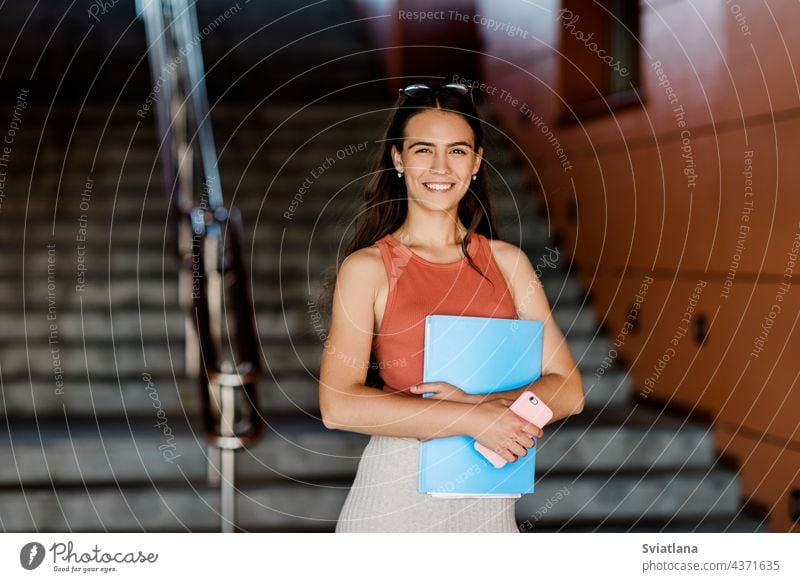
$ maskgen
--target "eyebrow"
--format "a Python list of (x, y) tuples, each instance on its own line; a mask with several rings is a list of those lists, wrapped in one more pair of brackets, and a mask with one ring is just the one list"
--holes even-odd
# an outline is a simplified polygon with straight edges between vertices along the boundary
[[(420, 145), (424, 146), (435, 147), (436, 144), (430, 142), (426, 142), (418, 141), (408, 146), (408, 150), (416, 146)], [(460, 146), (465, 146), (473, 150), (471, 143), (463, 141), (458, 142), (454, 142), (446, 145), (447, 147)]]

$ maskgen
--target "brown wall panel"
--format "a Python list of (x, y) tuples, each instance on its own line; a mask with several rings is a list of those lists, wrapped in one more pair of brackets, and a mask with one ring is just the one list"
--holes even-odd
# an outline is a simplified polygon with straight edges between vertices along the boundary
[[(800, 94), (794, 71), (800, 51), (800, 37), (791, 32), (800, 16), (800, 6), (793, 3), (775, 3), (766, 10), (761, 2), (738, 2), (750, 28), (750, 36), (743, 35), (730, 8), (723, 3), (674, 1), (653, 10), (642, 4), (642, 85), (639, 91), (646, 103), (646, 112), (626, 109), (590, 120), (584, 123), (594, 145), (617, 144), (619, 130), (628, 141), (653, 133), (676, 133), (675, 106), (682, 106), (690, 128), (710, 128), (715, 125), (741, 125), (741, 119), (753, 118), (762, 123), (770, 123), (770, 115), (791, 115), (800, 105)], [(577, 132), (564, 135), (564, 142), (577, 149), (583, 148), (583, 139)], [(664, 81), (674, 90), (677, 102), (668, 100)], [(663, 77), (659, 76), (652, 64), (660, 61)], [(554, 15), (553, 26), (559, 28)]]
[[(744, 276), (754, 277), (758, 272), (780, 275), (786, 268), (788, 253), (798, 229), (800, 166), (792, 161), (800, 146), (800, 120), (787, 120), (773, 127), (760, 126), (748, 132), (737, 131), (693, 138), (692, 147), (698, 185), (689, 189), (685, 172), (686, 164), (674, 142), (657, 146), (607, 149), (596, 159), (579, 161), (573, 173), (581, 219), (579, 235), (586, 244), (580, 245), (578, 257), (583, 264), (614, 268), (629, 266), (668, 270), (707, 270), (723, 274), (733, 267)], [(559, 175), (560, 167), (550, 164), (539, 168), (543, 180), (542, 192), (558, 208), (564, 208), (572, 197), (566, 195), (568, 181)]]
[[(591, 282), (591, 292), (600, 320), (605, 319), (611, 344), (631, 368), (631, 376), (639, 394), (664, 402), (668, 402), (710, 413), (715, 422), (723, 422), (767, 432), (774, 437), (795, 441), (800, 448), (797, 412), (800, 408), (799, 366), (795, 355), (800, 352), (800, 294), (777, 283), (738, 282), (724, 295), (721, 280), (680, 278), (670, 279), (655, 278), (644, 290), (642, 283), (647, 273), (622, 278), (610, 276), (599, 277)], [(627, 315), (639, 292), (644, 295), (638, 317), (639, 331), (625, 333)], [(703, 344), (698, 343), (695, 332), (698, 314), (705, 316), (707, 333)], [(690, 310), (690, 325), (681, 320)]]
[[(712, 364), (705, 346), (701, 347), (694, 334), (695, 314), (709, 315), (716, 307), (712, 281), (678, 278), (673, 280), (645, 279), (646, 273), (624, 279), (608, 310), (609, 334), (612, 345), (620, 354), (621, 361), (630, 367), (632, 381), (640, 397), (690, 407), (696, 405), (703, 409), (708, 395), (707, 383), (703, 380)], [(626, 333), (626, 317), (640, 291), (643, 297), (638, 314), (638, 330)], [(607, 277), (603, 286), (606, 290), (613, 288), (615, 278)], [(688, 311), (688, 322), (683, 320)], [(603, 303), (607, 303), (610, 299), (604, 298)]]
[[(686, 122), (695, 135), (699, 132), (713, 133), (716, 126), (742, 126), (742, 119), (748, 119), (750, 124), (772, 124), (771, 114), (781, 118), (796, 116), (800, 101), (800, 85), (795, 70), (800, 53), (800, 37), (792, 33), (794, 24), (800, 19), (800, 5), (789, 3), (771, 4), (767, 10), (758, 1), (738, 2), (750, 30), (750, 36), (742, 35), (735, 17), (726, 5), (712, 2), (700, 3), (673, 1), (651, 10), (643, 3), (641, 40), (643, 48), (641, 93), (646, 102), (646, 111), (637, 108), (619, 110), (564, 129), (559, 137), (575, 156), (581, 155), (589, 146), (618, 145), (622, 139), (629, 141), (655, 134), (659, 136), (673, 136), (679, 132), (674, 111), (676, 106), (683, 106)], [(565, 107), (559, 102), (560, 90), (550, 91), (545, 87), (560, 88), (558, 63), (556, 51), (547, 56), (540, 51), (538, 41), (530, 43), (533, 48), (526, 52), (527, 44), (519, 39), (504, 39), (484, 32), (488, 56), (484, 61), (485, 80), (497, 85), (503, 84), (503, 75), (496, 79), (492, 70), (498, 68), (498, 59), (507, 59), (534, 72), (543, 82), (541, 86), (518, 89), (552, 120)], [(548, 6), (538, 20), (537, 30), (549, 24), (550, 32), (544, 34), (543, 42), (561, 48), (558, 36), (562, 27), (557, 20), (558, 9)], [(670, 102), (664, 88), (658, 84), (666, 80), (675, 92), (678, 102)], [(496, 9), (487, 2), (478, 3), (482, 12), (491, 17)], [(660, 60), (665, 78), (660, 79), (651, 65)]]
[(768, 440), (757, 435), (736, 433), (728, 427), (718, 426), (714, 432), (717, 452), (736, 459), (741, 468), (739, 474), (744, 492), (755, 503), (769, 513), (769, 527), (771, 531), (793, 532), (800, 533), (800, 525), (791, 518), (791, 492), (800, 489), (800, 451), (797, 447), (787, 448), (784, 443)]
[(798, 320), (800, 313), (800, 293), (791, 288), (784, 296), (780, 283), (764, 283), (754, 287), (744, 284), (734, 285), (729, 298), (720, 310), (720, 316), (714, 326), (720, 339), (715, 346), (709, 345), (709, 356), (720, 363), (719, 370), (709, 381), (710, 385), (708, 404), (716, 413), (719, 420), (767, 432), (774, 436), (795, 441), (800, 448), (798, 412), (800, 408), (800, 385), (797, 380), (800, 370), (797, 355), (800, 351), (800, 328)]

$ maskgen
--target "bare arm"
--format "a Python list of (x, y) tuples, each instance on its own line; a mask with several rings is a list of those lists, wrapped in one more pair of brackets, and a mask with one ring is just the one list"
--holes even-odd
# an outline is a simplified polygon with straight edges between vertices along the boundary
[(551, 423), (571, 415), (580, 413), (584, 406), (584, 391), (581, 375), (564, 337), (555, 321), (542, 285), (534, 269), (525, 253), (515, 246), (501, 241), (493, 241), (495, 257), (511, 289), (518, 315), (520, 319), (544, 321), (542, 374), (539, 379), (523, 387), (513, 390), (496, 393), (493, 396), (513, 401), (526, 390), (532, 390), (553, 412)]
[(477, 406), (465, 403), (425, 399), (420, 397), (386, 393), (365, 385), (374, 327), (374, 306), (376, 291), (385, 272), (380, 256), (369, 249), (363, 249), (347, 257), (339, 271), (333, 299), (331, 325), (321, 361), (319, 391), (322, 420), (327, 428), (367, 434), (425, 439), (459, 435), (481, 436), (481, 440), (485, 445), (489, 438), (500, 440), (496, 433), (523, 430), (540, 436), (542, 431), (513, 414), (506, 414), (506, 408), (498, 403)]

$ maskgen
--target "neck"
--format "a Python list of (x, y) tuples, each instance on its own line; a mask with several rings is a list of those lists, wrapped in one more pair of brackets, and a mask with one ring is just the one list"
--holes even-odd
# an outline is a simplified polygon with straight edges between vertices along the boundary
[(441, 248), (456, 245), (460, 245), (467, 231), (466, 227), (454, 217), (446, 216), (442, 218), (422, 220), (414, 220), (409, 216), (393, 235), (406, 244), (412, 244), (432, 248)]
[(468, 229), (460, 222), (457, 205), (444, 209), (432, 209), (421, 205), (409, 198), (406, 219), (393, 235), (406, 244), (411, 244), (426, 247), (432, 249), (449, 247), (455, 245), (460, 245)]

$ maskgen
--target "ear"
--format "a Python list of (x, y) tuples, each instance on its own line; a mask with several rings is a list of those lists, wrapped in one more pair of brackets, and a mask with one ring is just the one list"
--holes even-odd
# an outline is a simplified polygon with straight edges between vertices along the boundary
[(481, 164), (484, 150), (482, 146), (479, 148), (476, 153), (476, 157), (472, 170), (472, 174), (475, 174), (478, 170)]
[(402, 168), (403, 165), (401, 155), (396, 146), (397, 145), (391, 145), (391, 155), (393, 163), (396, 168)]

